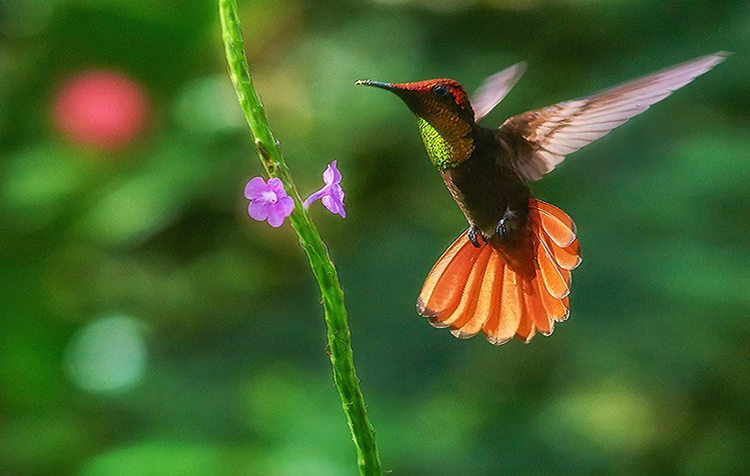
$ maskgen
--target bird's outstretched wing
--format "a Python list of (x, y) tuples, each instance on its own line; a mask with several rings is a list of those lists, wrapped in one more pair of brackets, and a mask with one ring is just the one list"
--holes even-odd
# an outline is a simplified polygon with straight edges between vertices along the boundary
[(501, 139), (515, 148), (517, 152), (515, 165), (520, 174), (528, 181), (538, 180), (551, 171), (570, 154), (608, 133), (631, 118), (643, 112), (651, 106), (706, 72), (726, 58), (729, 53), (719, 52), (683, 63), (637, 80), (631, 81), (584, 98), (559, 103), (539, 110), (531, 111), (512, 117), (500, 126), (498, 133)]
[(475, 121), (478, 121), (489, 113), (507, 94), (510, 90), (517, 82), (526, 70), (526, 62), (521, 62), (503, 70), (487, 78), (475, 93), (471, 99), (471, 103), (474, 110), (474, 115)]

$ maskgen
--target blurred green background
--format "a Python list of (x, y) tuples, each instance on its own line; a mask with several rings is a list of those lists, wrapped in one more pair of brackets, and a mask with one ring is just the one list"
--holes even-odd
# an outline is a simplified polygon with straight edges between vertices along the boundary
[[(319, 188), (325, 164), (336, 157), (344, 177), (348, 217), (344, 221), (316, 205), (312, 212), (337, 264), (347, 296), (356, 359), (385, 467), (400, 475), (737, 475), (750, 473), (750, 113), (750, 4), (736, 1), (566, 0), (392, 0), (364, 1), (240, 0), (248, 56), (273, 128), (303, 194)], [(355, 475), (354, 453), (331, 377), (318, 291), (289, 225), (276, 230), (247, 217), (244, 183), (262, 172), (227, 78), (215, 1), (1, 0), (0, 21), (0, 475), (165, 476), (240, 475)], [(525, 77), (485, 123), (496, 124), (509, 115), (579, 96), (719, 49), (736, 52), (728, 61), (602, 140), (574, 155), (533, 190), (572, 215), (578, 224), (585, 260), (575, 274), (571, 316), (551, 337), (493, 347), (479, 337), (463, 342), (430, 327), (415, 314), (415, 299), (429, 267), (466, 224), (425, 155), (413, 118), (394, 96), (352, 86), (357, 78), (400, 81), (452, 76), (473, 90), (484, 77), (519, 60), (531, 63)], [(142, 103), (123, 102), (125, 119), (113, 119), (115, 139), (96, 138), (107, 131), (66, 114), (61, 99), (78, 77), (102, 69), (120, 75)], [(74, 97), (74, 107), (92, 107), (85, 98), (96, 86)]]

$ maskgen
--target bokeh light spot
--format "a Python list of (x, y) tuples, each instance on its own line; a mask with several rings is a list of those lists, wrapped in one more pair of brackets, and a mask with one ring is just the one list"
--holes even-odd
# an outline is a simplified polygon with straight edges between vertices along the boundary
[(94, 393), (120, 392), (132, 387), (142, 379), (147, 364), (147, 350), (143, 335), (143, 326), (135, 319), (125, 316), (113, 316), (97, 320), (87, 325), (76, 334), (68, 347), (66, 357), (66, 369), (70, 378), (79, 388)]
[(560, 449), (573, 454), (580, 453), (581, 458), (590, 453), (592, 448), (596, 448), (596, 454), (605, 459), (612, 457), (627, 457), (636, 454), (653, 441), (657, 432), (657, 422), (654, 408), (650, 400), (631, 385), (617, 382), (564, 395), (559, 399), (546, 411), (541, 414), (540, 429), (553, 446), (564, 445)]

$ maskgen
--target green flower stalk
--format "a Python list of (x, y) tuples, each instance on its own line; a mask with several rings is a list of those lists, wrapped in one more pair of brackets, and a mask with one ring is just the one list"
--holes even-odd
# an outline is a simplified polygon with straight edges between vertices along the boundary
[(265, 112), (254, 89), (244, 48), (236, 0), (219, 0), (219, 6), (223, 40), (230, 73), (240, 104), (255, 141), (261, 161), (269, 177), (281, 180), (287, 193), (294, 201), (294, 208), (289, 216), (290, 221), (308, 258), (313, 273), (320, 287), (327, 326), (327, 335), (335, 383), (341, 398), (343, 407), (356, 448), (359, 468), (362, 475), (381, 475), (382, 471), (373, 428), (368, 418), (365, 404), (354, 365), (344, 297), (333, 262), (329, 256), (326, 247), (305, 208), (265, 117)]

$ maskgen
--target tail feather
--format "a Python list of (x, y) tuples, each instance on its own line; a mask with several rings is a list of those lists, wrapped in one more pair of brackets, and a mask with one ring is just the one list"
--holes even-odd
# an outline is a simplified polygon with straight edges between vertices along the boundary
[[(500, 258), (499, 253), (493, 253), (487, 246), (487, 262), (476, 300), (473, 313), (466, 312), (460, 321), (456, 321), (451, 331), (453, 335), (459, 338), (468, 338), (472, 337), (478, 333), (490, 318), (497, 310), (499, 303), (493, 298), (499, 291), (497, 288), (499, 282), (502, 278), (502, 270), (504, 263)], [(481, 265), (480, 261), (477, 261), (477, 266)]]
[(543, 298), (546, 289), (541, 288), (538, 278), (535, 277), (531, 282), (530, 290), (526, 295), (526, 310), (533, 318), (536, 329), (545, 336), (550, 335), (554, 329), (554, 320), (550, 318), (547, 311), (544, 306)]
[(538, 236), (532, 241), (536, 241), (536, 263), (547, 290), (552, 296), (558, 299), (562, 299), (568, 295), (570, 291), (570, 271), (561, 268), (555, 260), (543, 237)]
[[(547, 317), (553, 321), (560, 322), (568, 318), (569, 312), (568, 297), (562, 300), (559, 300), (550, 295), (544, 287), (540, 287), (540, 296), (543, 306), (546, 312)], [(544, 285), (540, 283), (540, 286)]]
[(540, 224), (543, 231), (547, 235), (561, 248), (566, 248), (571, 245), (576, 238), (577, 232), (576, 226), (570, 217), (561, 210), (548, 203), (534, 199), (530, 199), (529, 209), (532, 222), (536, 222)]
[(464, 291), (456, 308), (448, 318), (443, 323), (450, 325), (454, 329), (463, 329), (470, 320), (475, 317), (476, 309), (479, 303), (480, 297), (480, 293), (485, 277), (491, 252), (485, 248), (479, 251), (478, 257), (473, 266), (469, 275)]
[[(529, 224), (530, 232), (526, 250), (495, 249), (491, 244), (476, 249), (464, 233), (453, 243), (438, 261), (428, 275), (418, 301), (418, 311), (437, 327), (449, 327), (453, 335), (460, 338), (469, 338), (482, 331), (491, 343), (498, 345), (516, 337), (528, 343), (537, 332), (547, 336), (553, 332), (555, 323), (567, 319), (569, 312), (570, 272), (580, 264), (580, 246), (576, 238), (575, 224), (564, 212), (545, 202), (531, 199), (529, 205)], [(533, 256), (534, 264), (513, 261), (520, 256), (528, 256), (527, 261)]]
[(499, 345), (510, 339), (513, 335), (503, 340), (499, 327), (502, 314), (507, 314), (506, 307), (503, 303), (503, 291), (506, 286), (505, 281), (508, 267), (498, 253), (493, 253), (501, 263), (498, 269), (491, 299), (492, 300), (493, 310), (482, 327), (485, 334), (491, 343)]
[(523, 318), (523, 301), (519, 292), (518, 282), (518, 274), (514, 272), (510, 266), (506, 264), (503, 271), (502, 284), (499, 290), (499, 294), (494, 294), (493, 299), (497, 301), (499, 305), (498, 311), (492, 317), (488, 324), (484, 329), (485, 334), (490, 342), (496, 345), (504, 343), (513, 338), (516, 333)]
[(547, 241), (548, 246), (557, 264), (563, 269), (570, 271), (579, 266), (581, 262), (580, 251), (580, 246), (577, 240), (574, 240), (570, 246), (563, 248), (560, 247), (550, 240)]
[(470, 272), (478, 256), (469, 241), (464, 234), (453, 243), (433, 268), (425, 282), (418, 304), (418, 310), (421, 315), (429, 317), (433, 314), (448, 315), (457, 307), (464, 290)]
[(520, 311), (522, 316), (516, 333), (516, 336), (525, 343), (529, 343), (536, 333), (536, 327), (534, 323), (534, 316), (528, 313), (526, 309), (525, 303), (522, 299), (521, 302)]

